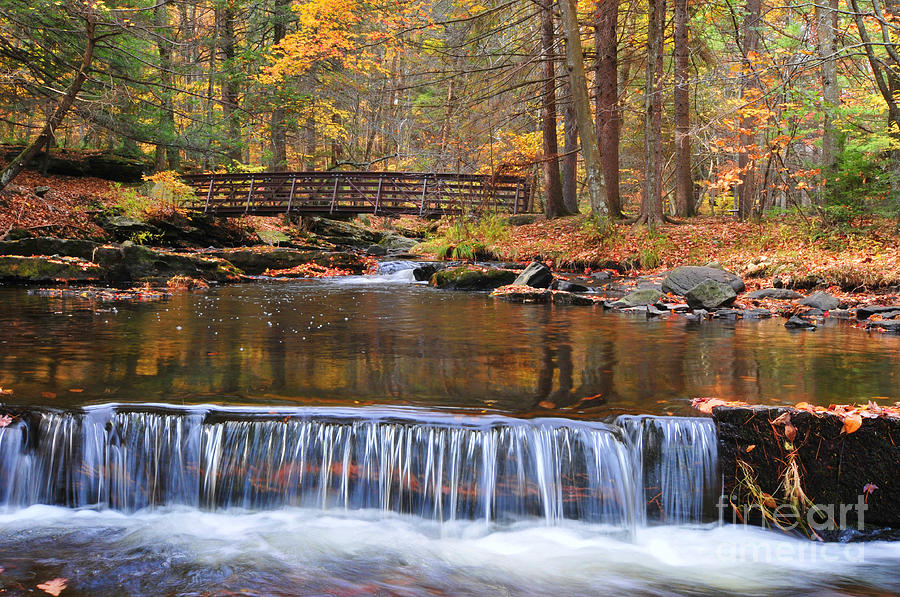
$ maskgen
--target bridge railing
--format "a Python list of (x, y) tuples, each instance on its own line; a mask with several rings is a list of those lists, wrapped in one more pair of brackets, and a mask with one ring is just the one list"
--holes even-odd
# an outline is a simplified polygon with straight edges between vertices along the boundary
[(294, 213), (325, 214), (348, 214), (371, 213), (375, 215), (412, 214), (427, 216), (489, 211), (502, 211), (515, 214), (526, 212), (529, 204), (530, 185), (527, 178), (507, 175), (447, 174), (395, 172), (294, 172), (186, 175), (183, 180), (194, 189), (196, 200), (192, 208), (221, 216), (246, 214), (269, 215)]

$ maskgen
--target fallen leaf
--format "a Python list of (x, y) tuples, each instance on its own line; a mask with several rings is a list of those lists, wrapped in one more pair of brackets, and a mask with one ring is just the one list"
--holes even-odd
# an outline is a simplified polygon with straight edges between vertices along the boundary
[(41, 394), (42, 398), (47, 399), (53, 399), (57, 397), (57, 395), (53, 392), (42, 392)]
[(859, 429), (862, 424), (862, 417), (858, 414), (852, 414), (844, 416), (844, 423), (841, 432), (842, 433), (850, 434), (855, 432)]
[(752, 445), (748, 445), (745, 449), (745, 452), (748, 453), (754, 450), (756, 446), (755, 444), (750, 444)]
[(80, 393), (84, 391), (82, 388), (72, 388), (67, 391), (74, 393)]
[(785, 436), (789, 441), (793, 442), (795, 438), (797, 433), (797, 429), (792, 424), (788, 423), (789, 424), (785, 425), (784, 432)]
[(68, 579), (64, 578), (56, 578), (37, 585), (37, 588), (55, 597), (58, 597), (62, 591), (66, 588)]
[(767, 507), (771, 508), (775, 508), (777, 505), (777, 503), (773, 496), (767, 493), (763, 493), (761, 497), (763, 498), (763, 502)]
[(791, 418), (789, 412), (785, 412), (772, 421), (772, 425), (777, 425), (781, 424), (783, 425), (787, 425), (791, 424)]
[(544, 400), (546, 401), (541, 401), (537, 404), (540, 408), (549, 409), (554, 409), (556, 406), (554, 402), (548, 401)]

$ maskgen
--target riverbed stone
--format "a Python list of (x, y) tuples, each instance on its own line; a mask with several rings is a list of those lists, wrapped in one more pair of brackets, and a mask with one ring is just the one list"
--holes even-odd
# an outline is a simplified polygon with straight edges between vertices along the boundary
[(283, 248), (260, 248), (225, 249), (213, 251), (207, 254), (216, 257), (225, 259), (247, 274), (252, 275), (262, 275), (265, 271), (287, 269), (304, 264), (311, 263), (322, 266), (348, 270), (355, 274), (363, 273), (368, 265), (363, 257), (353, 252), (316, 250), (305, 251)]
[(553, 281), (553, 274), (549, 267), (542, 263), (538, 262), (531, 262), (513, 282), (514, 285), (523, 286), (529, 286), (535, 288), (548, 288)]
[(387, 253), (403, 253), (408, 252), (418, 244), (419, 241), (396, 234), (391, 233), (384, 236), (384, 238), (377, 244), (385, 249)]
[(871, 321), (867, 322), (866, 327), (868, 329), (875, 329), (897, 334), (900, 334), (900, 320), (882, 320), (880, 321)]
[(786, 300), (795, 300), (803, 297), (803, 295), (795, 291), (784, 288), (765, 288), (750, 292), (743, 296), (743, 298), (752, 299), (763, 299)]
[(817, 327), (815, 323), (809, 320), (802, 318), (798, 316), (792, 316), (785, 322), (785, 327), (789, 329), (814, 329)]
[(578, 283), (556, 279), (551, 285), (551, 289), (569, 292), (588, 292), (591, 288)]
[(730, 284), (717, 281), (713, 279), (706, 279), (693, 287), (684, 294), (686, 301), (690, 307), (711, 310), (729, 306), (735, 301), (737, 295), (734, 289)]
[(494, 290), (489, 296), (509, 302), (518, 303), (576, 305), (586, 306), (595, 304), (592, 298), (574, 293), (512, 284)]
[(0, 281), (11, 283), (23, 284), (57, 282), (77, 282), (98, 281), (104, 277), (104, 270), (96, 264), (75, 257), (49, 256), (34, 256), (2, 255), (0, 259)]
[(73, 239), (63, 239), (52, 237), (38, 237), (11, 241), (0, 241), (0, 255), (20, 255), (24, 256), (41, 255), (57, 255), (69, 257), (77, 257), (81, 259), (90, 260), (95, 250), (100, 244), (92, 241)]
[(702, 282), (710, 280), (730, 285), (736, 294), (745, 291), (745, 286), (740, 277), (730, 272), (714, 268), (702, 266), (681, 266), (672, 270), (662, 283), (662, 291), (686, 297), (687, 292)]
[(900, 311), (900, 305), (887, 306), (877, 305), (866, 305), (857, 307), (856, 314), (856, 318), (859, 320), (867, 319), (876, 314), (884, 316), (884, 314), (896, 311)]
[(437, 272), (431, 277), (430, 285), (439, 288), (451, 290), (481, 291), (486, 290), (493, 290), (502, 286), (512, 284), (517, 278), (517, 272), (500, 269), (481, 268), (473, 266), (461, 266), (454, 268), (450, 268)]
[(650, 305), (655, 303), (665, 296), (662, 292), (651, 288), (645, 288), (631, 291), (614, 303), (614, 306), (620, 308), (627, 308)]
[(816, 292), (799, 301), (800, 305), (808, 306), (825, 311), (836, 309), (840, 306), (840, 300), (830, 294), (823, 292)]

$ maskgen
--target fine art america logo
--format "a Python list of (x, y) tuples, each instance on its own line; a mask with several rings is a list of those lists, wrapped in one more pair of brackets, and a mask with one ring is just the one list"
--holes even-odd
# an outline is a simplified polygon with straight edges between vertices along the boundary
[(736, 525), (773, 529), (807, 535), (813, 541), (773, 541), (771, 535), (760, 536), (759, 541), (724, 542), (717, 547), (717, 555), (722, 558), (744, 561), (774, 563), (789, 560), (810, 562), (859, 564), (864, 561), (865, 544), (860, 542), (852, 543), (823, 543), (821, 534), (854, 529), (861, 531), (865, 529), (866, 495), (859, 495), (856, 503), (822, 504), (807, 504), (801, 511), (796, 504), (788, 502), (766, 507), (760, 504), (737, 506), (731, 503), (726, 495), (721, 495), (716, 505), (719, 526), (724, 526), (726, 522)]

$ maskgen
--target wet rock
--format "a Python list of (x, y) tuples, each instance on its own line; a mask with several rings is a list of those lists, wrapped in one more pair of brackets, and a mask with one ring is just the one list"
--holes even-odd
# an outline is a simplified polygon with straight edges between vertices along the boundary
[(859, 306), (856, 311), (856, 318), (859, 320), (867, 319), (873, 315), (878, 314), (884, 316), (883, 314), (892, 312), (893, 311), (900, 311), (900, 306), (889, 306), (867, 305), (865, 306)]
[(562, 280), (555, 280), (551, 285), (551, 289), (569, 292), (588, 292), (590, 289), (586, 286), (580, 284)]
[(718, 309), (713, 312), (713, 317), (717, 319), (721, 319), (736, 320), (741, 317), (742, 313), (740, 310), (732, 309)]
[(366, 254), (374, 256), (383, 256), (387, 254), (387, 249), (382, 246), (378, 245), (370, 245), (366, 250)]
[(31, 256), (5, 255), (0, 257), (0, 281), (19, 284), (59, 282), (76, 282), (97, 281), (104, 277), (104, 270), (95, 264), (73, 257), (64, 257), (57, 255), (52, 257), (42, 256)]
[(785, 327), (789, 329), (815, 329), (816, 325), (815, 323), (797, 316), (791, 316), (785, 324)]
[(767, 309), (750, 309), (742, 311), (742, 316), (746, 319), (766, 319), (771, 317), (772, 313)]
[(628, 293), (613, 304), (619, 308), (623, 308), (651, 305), (655, 303), (665, 296), (659, 290), (651, 289), (639, 289)]
[(363, 248), (379, 243), (383, 238), (382, 234), (373, 232), (366, 228), (353, 223), (317, 217), (306, 219), (306, 228), (313, 238), (326, 241), (335, 245), (348, 247)]
[(869, 321), (866, 325), (866, 329), (874, 329), (883, 330), (887, 332), (900, 334), (900, 320), (883, 320), (881, 321)]
[(598, 282), (611, 280), (613, 278), (613, 274), (605, 270), (596, 272), (592, 273), (591, 272), (590, 276), (593, 280)]
[(753, 291), (743, 296), (743, 298), (754, 299), (794, 300), (804, 297), (803, 295), (793, 290), (782, 288), (766, 288)]
[(844, 309), (836, 309), (828, 312), (829, 318), (834, 319), (843, 320), (847, 320), (851, 319), (851, 311)]
[(695, 266), (681, 266), (672, 270), (662, 283), (662, 292), (671, 293), (681, 296), (686, 296), (687, 292), (702, 282), (709, 280), (729, 285), (737, 293), (743, 292), (745, 288), (743, 281), (735, 274), (715, 268)]
[(122, 246), (100, 246), (94, 253), (93, 261), (105, 269), (105, 278), (111, 281), (161, 281), (180, 275), (215, 282), (233, 282), (239, 280), (242, 272), (231, 263), (222, 259), (168, 252), (123, 242)]
[(808, 306), (825, 311), (829, 311), (833, 309), (837, 309), (840, 305), (839, 299), (825, 292), (816, 292), (799, 301), (800, 305)]
[(210, 252), (209, 255), (225, 259), (244, 272), (251, 275), (262, 275), (268, 270), (276, 270), (287, 269), (308, 263), (313, 263), (324, 267), (344, 269), (356, 274), (363, 273), (367, 268), (367, 263), (362, 257), (352, 252), (314, 250), (310, 251), (301, 251), (293, 249), (279, 248), (269, 249), (255, 248), (253, 249), (226, 249)]
[(418, 244), (419, 241), (396, 234), (387, 234), (378, 244), (382, 247), (389, 253), (404, 253), (409, 251)]
[(413, 276), (416, 281), (428, 281), (438, 271), (443, 268), (435, 264), (423, 264), (413, 270)]
[(430, 284), (434, 287), (451, 290), (466, 290), (470, 291), (493, 290), (503, 286), (512, 284), (517, 279), (517, 273), (512, 271), (499, 269), (487, 269), (468, 266), (450, 268), (437, 272), (431, 277)]
[(58, 255), (90, 260), (95, 250), (100, 244), (92, 241), (63, 239), (48, 237), (40, 237), (11, 241), (0, 241), (0, 255), (22, 255), (26, 256), (37, 255)]
[(553, 281), (553, 275), (551, 270), (544, 264), (537, 262), (531, 262), (525, 269), (513, 282), (514, 285), (521, 286), (529, 286), (535, 288), (548, 288)]
[(519, 303), (577, 305), (593, 305), (594, 301), (590, 298), (568, 292), (522, 286), (513, 284), (499, 288), (492, 292), (489, 296), (510, 302)]
[(647, 305), (647, 313), (648, 317), (658, 317), (664, 315), (668, 315), (669, 311), (666, 309), (661, 309), (654, 305)]
[(163, 234), (159, 228), (147, 222), (134, 219), (121, 215), (115, 215), (103, 214), (97, 218), (97, 224), (102, 228), (115, 240), (119, 242), (130, 241), (134, 242), (149, 243), (162, 238)]
[(716, 309), (730, 305), (735, 301), (737, 295), (734, 289), (730, 284), (717, 281), (713, 279), (705, 279), (687, 291), (684, 295), (688, 305), (694, 309), (701, 308), (709, 310)]

